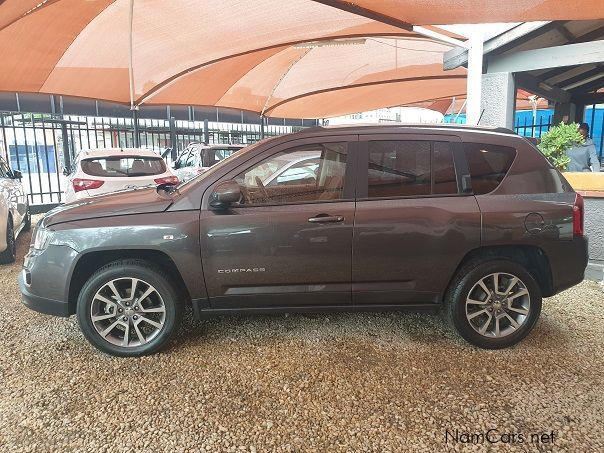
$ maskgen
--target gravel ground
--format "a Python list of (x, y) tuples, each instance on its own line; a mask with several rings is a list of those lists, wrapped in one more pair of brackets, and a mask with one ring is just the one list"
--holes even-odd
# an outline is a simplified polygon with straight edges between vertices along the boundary
[[(186, 321), (173, 345), (158, 355), (137, 359), (114, 359), (91, 348), (80, 333), (75, 319), (63, 319), (37, 314), (21, 305), (16, 279), (30, 238), (28, 234), (20, 238), (18, 264), (0, 267), (0, 299), (3, 305), (0, 334), (0, 451), (249, 451), (484, 451), (487, 447), (494, 451), (604, 451), (604, 376), (604, 294), (597, 283), (587, 282), (545, 301), (542, 317), (532, 334), (518, 347), (501, 351), (483, 351), (469, 346), (446, 329), (438, 316), (397, 313), (222, 317), (200, 322)], [(490, 429), (494, 444), (467, 443)], [(553, 434), (553, 443), (532, 443), (531, 434)]]

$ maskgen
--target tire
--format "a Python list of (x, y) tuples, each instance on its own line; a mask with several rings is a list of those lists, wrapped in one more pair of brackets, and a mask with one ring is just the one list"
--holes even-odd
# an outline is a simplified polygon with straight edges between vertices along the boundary
[[(465, 340), (474, 345), (486, 349), (501, 349), (515, 345), (528, 335), (536, 323), (540, 315), (542, 303), (540, 287), (530, 272), (518, 263), (504, 259), (475, 260), (462, 267), (456, 275), (446, 296), (444, 313), (448, 321)], [(514, 279), (518, 279), (509, 292), (511, 298), (507, 297), (506, 289), (514, 283)], [(500, 295), (494, 292), (496, 278), (499, 283), (498, 288)], [(491, 295), (484, 290), (489, 289)]]
[[(90, 343), (98, 349), (113, 356), (126, 357), (141, 356), (155, 353), (165, 347), (176, 331), (181, 322), (183, 307), (183, 296), (177, 291), (165, 272), (151, 263), (140, 260), (129, 259), (115, 261), (100, 268), (86, 281), (79, 294), (76, 311), (81, 331)], [(114, 288), (121, 299), (117, 303)], [(132, 286), (136, 287), (132, 298)]]
[(23, 231), (30, 231), (31, 229), (31, 214), (29, 204), (26, 211), (26, 213), (23, 223), (24, 221)]
[(16, 241), (13, 223), (11, 215), (8, 218), (6, 232), (6, 243), (7, 245), (6, 250), (0, 253), (0, 264), (7, 264), (14, 263), (16, 259)]

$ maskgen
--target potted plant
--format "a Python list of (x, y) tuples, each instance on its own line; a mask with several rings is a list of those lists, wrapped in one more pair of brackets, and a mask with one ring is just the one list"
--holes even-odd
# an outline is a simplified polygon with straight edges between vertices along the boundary
[(553, 165), (560, 170), (564, 171), (571, 159), (567, 156), (567, 151), (575, 145), (584, 143), (584, 138), (579, 132), (577, 123), (566, 124), (562, 123), (553, 127), (546, 133), (542, 136), (538, 148)]

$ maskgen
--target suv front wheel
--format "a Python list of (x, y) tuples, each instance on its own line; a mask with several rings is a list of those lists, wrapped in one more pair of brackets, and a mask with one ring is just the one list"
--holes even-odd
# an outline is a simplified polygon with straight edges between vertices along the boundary
[(534, 326), (540, 314), (542, 299), (539, 286), (531, 274), (521, 265), (515, 262), (503, 259), (473, 261), (460, 270), (447, 295), (445, 311), (448, 320), (465, 340), (479, 347), (489, 349), (500, 349), (514, 345), (527, 336)]
[(119, 260), (106, 265), (95, 272), (82, 287), (77, 303), (77, 315), (80, 327), (86, 338), (96, 347), (102, 351), (115, 356), (140, 356), (154, 353), (161, 349), (170, 339), (180, 323), (182, 312), (182, 298), (162, 271), (151, 264), (140, 260)]

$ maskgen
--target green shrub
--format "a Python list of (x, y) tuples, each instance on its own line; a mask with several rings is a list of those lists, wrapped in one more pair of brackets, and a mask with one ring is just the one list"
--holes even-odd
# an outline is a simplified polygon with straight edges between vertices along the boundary
[(577, 123), (566, 124), (562, 123), (553, 127), (546, 133), (542, 136), (538, 148), (553, 165), (560, 170), (565, 170), (570, 160), (566, 153), (571, 148), (577, 144), (584, 144), (584, 137), (579, 133)]

